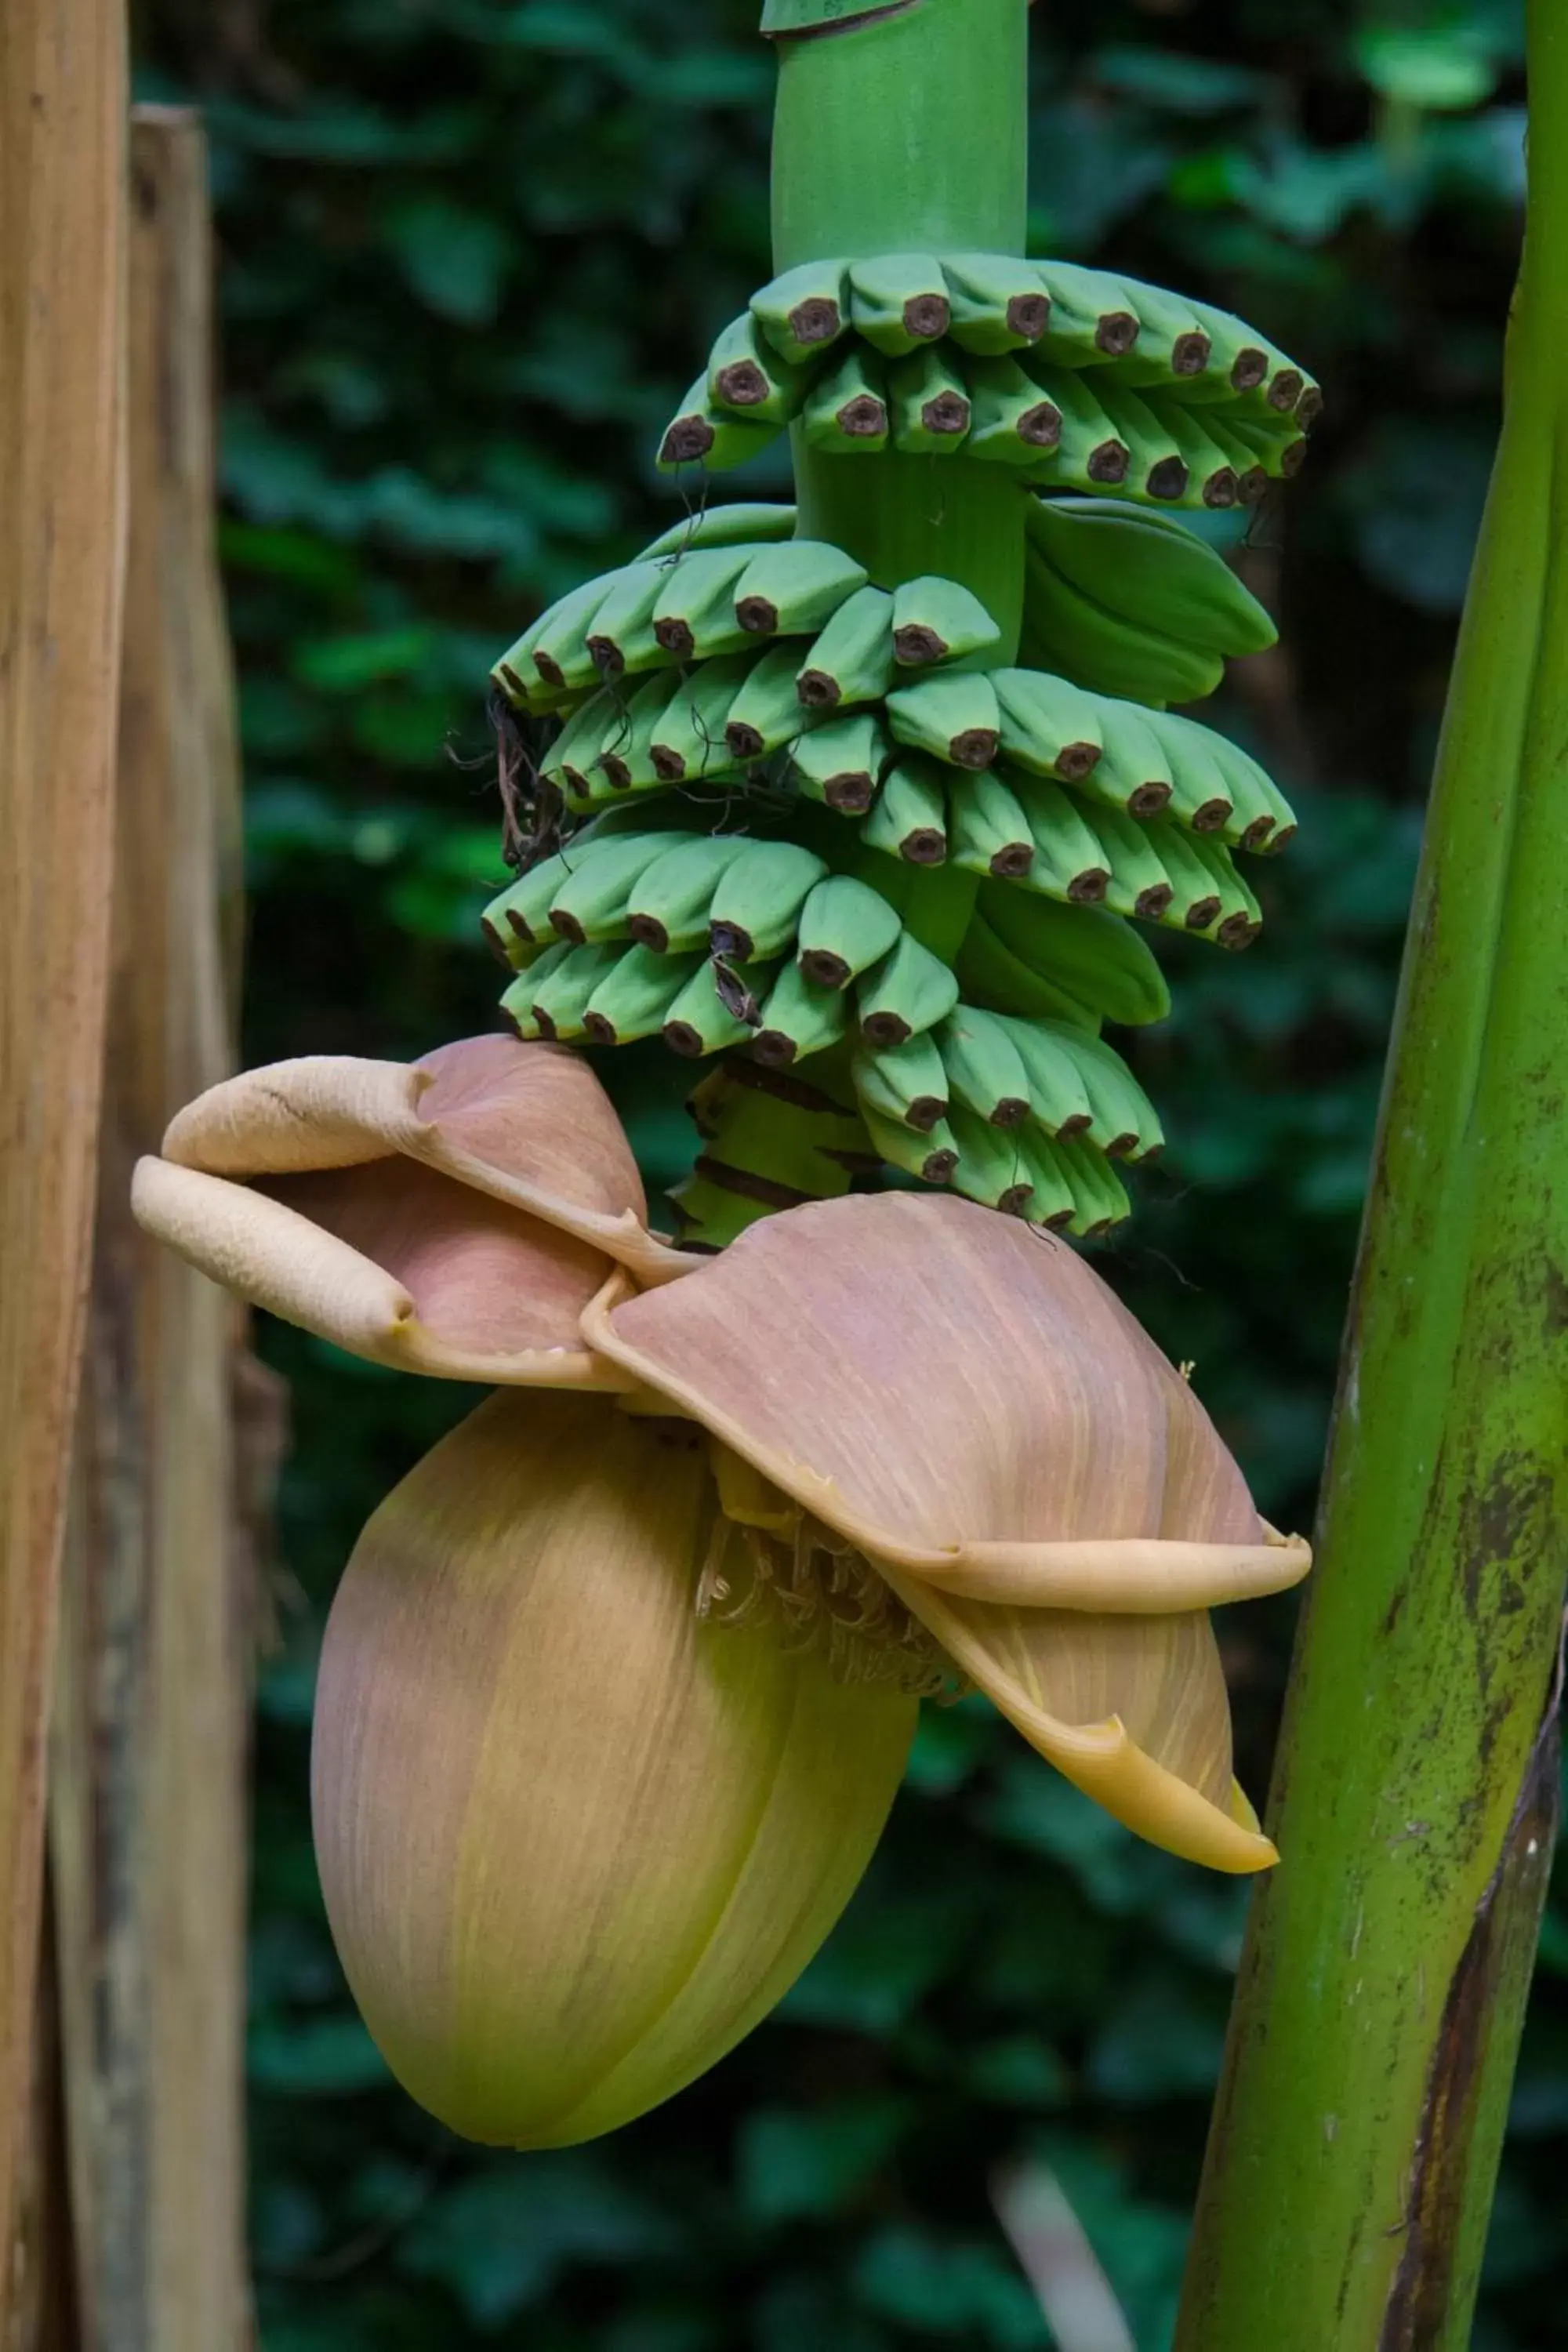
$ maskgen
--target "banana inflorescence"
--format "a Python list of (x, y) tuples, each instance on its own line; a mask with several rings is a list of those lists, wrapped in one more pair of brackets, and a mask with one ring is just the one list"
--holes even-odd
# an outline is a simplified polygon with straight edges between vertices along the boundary
[(896, 1171), (1056, 1230), (1097, 1234), (1128, 1213), (1121, 1170), (1162, 1148), (1159, 1118), (1102, 1029), (1160, 1021), (1170, 997), (1142, 925), (1243, 950), (1258, 936), (1262, 912), (1236, 853), (1273, 854), (1295, 831), (1293, 813), (1264, 769), (1225, 736), (1173, 709), (1212, 693), (1228, 660), (1271, 646), (1274, 625), (1218, 551), (1167, 509), (1250, 502), (1297, 466), (1321, 397), (1300, 370), (1229, 314), (1094, 270), (983, 254), (902, 254), (791, 269), (724, 331), (661, 450), (665, 466), (722, 469), (791, 425), (813, 453), (965, 454), (1014, 467), (1025, 585), (1021, 629), (1009, 633), (972, 588), (938, 573), (883, 578), (780, 505), (702, 506), (618, 570), (561, 598), (496, 664), (493, 686), (515, 730), (532, 734), (537, 848), (483, 922), (512, 975), (503, 1003), (523, 1036), (607, 1046), (658, 1036), (679, 1055), (715, 1061), (690, 1099), (702, 1149), (676, 1200), (690, 1247), (718, 1248), (760, 1214)]

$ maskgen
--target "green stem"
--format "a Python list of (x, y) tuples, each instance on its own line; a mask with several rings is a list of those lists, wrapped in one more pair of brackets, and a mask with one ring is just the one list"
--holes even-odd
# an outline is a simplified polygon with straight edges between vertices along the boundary
[(1568, 28), (1558, 0), (1531, 0), (1531, 179), (1524, 268), (1511, 334), (1504, 429), (1457, 659), (1415, 903), (1331, 1449), (1318, 1569), (1299, 1644), (1269, 1822), (1286, 1859), (1256, 1897), (1203, 2190), (1178, 2345), (1184, 2352), (1458, 2352), (1467, 2342), (1552, 1843), (1557, 1769), (1554, 1675), (1568, 1549), (1568, 1194), (1556, 1166), (1568, 1076), (1568, 965), (1563, 957), (1563, 747), (1568, 731)]

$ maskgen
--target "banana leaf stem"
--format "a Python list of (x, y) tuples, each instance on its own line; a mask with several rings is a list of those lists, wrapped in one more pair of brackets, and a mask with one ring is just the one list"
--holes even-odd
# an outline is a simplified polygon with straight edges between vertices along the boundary
[(1557, 1168), (1568, 1088), (1564, 755), (1568, 734), (1568, 26), (1559, 0), (1530, 0), (1531, 178), (1524, 263), (1510, 335), (1502, 437), (1462, 628), (1416, 892), (1331, 1445), (1317, 1572), (1300, 1633), (1268, 1822), (1286, 1860), (1257, 1891), (1207, 2162), (1178, 2342), (1179, 2352), (1458, 2352), (1467, 2345), (1555, 1828), (1559, 1649), (1568, 1542), (1568, 1195)]

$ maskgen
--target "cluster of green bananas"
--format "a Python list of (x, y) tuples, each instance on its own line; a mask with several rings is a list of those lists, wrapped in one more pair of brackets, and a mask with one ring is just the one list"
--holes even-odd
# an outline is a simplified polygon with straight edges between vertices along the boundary
[[(630, 563), (571, 593), (547, 610), (494, 667), (493, 684), (520, 714), (575, 719), (590, 703), (605, 726), (595, 749), (586, 719), (581, 736), (557, 744), (550, 762), (568, 795), (585, 806), (651, 767), (647, 784), (712, 772), (725, 751), (723, 688), (757, 669), (753, 657), (773, 640), (818, 633), (810, 648), (783, 649), (753, 688), (772, 727), (791, 720), (784, 732), (845, 708), (882, 698), (901, 673), (983, 655), (1000, 634), (980, 602), (958, 584), (930, 575), (889, 593), (868, 586), (865, 570), (831, 545), (793, 540), (794, 507), (749, 505), (710, 510), (673, 530)], [(1218, 686), (1226, 660), (1273, 644), (1273, 623), (1220, 555), (1173, 518), (1111, 500), (1021, 495), (1028, 547), (1022, 656), (1028, 666), (1102, 694), (1155, 705), (1201, 700)], [(697, 692), (691, 665), (708, 660), (733, 665)], [(642, 700), (626, 683), (647, 679)], [(583, 791), (572, 777), (603, 778)]]
[(1126, 496), (1178, 506), (1220, 508), (1259, 499), (1271, 481), (1298, 470), (1322, 395), (1296, 365), (1231, 315), (1101, 271), (998, 256), (902, 254), (803, 266), (773, 281), (718, 338), (706, 370), (665, 432), (658, 462), (668, 472), (695, 464), (715, 472), (742, 463), (797, 419), (809, 446), (837, 454), (956, 454), (1007, 464), (1063, 488), (1121, 488)]

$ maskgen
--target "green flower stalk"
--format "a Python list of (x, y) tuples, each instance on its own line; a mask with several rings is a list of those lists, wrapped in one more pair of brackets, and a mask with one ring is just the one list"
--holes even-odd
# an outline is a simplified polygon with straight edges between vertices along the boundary
[[(773, 278), (724, 332), (661, 446), (689, 509), (638, 558), (544, 613), (495, 667), (511, 774), (531, 772), (531, 849), (485, 918), (516, 1036), (460, 1041), (406, 1066), (316, 1058), (248, 1075), (190, 1105), (136, 1178), (142, 1222), (230, 1287), (365, 1358), (501, 1391), (389, 1496), (357, 1548), (327, 1629), (313, 1749), (316, 1843), (333, 1934), (372, 2032), (414, 2096), (473, 2137), (533, 2147), (589, 2137), (647, 2110), (715, 2062), (778, 1999), (831, 1928), (880, 1833), (922, 1697), (973, 1685), (1061, 1772), (1137, 1832), (1195, 1863), (1246, 1874), (1278, 1859), (1233, 1775), (1228, 1706), (1209, 1609), (1296, 1582), (1309, 1550), (1265, 1524), (1191, 1388), (1060, 1235), (1099, 1234), (1128, 1213), (1120, 1171), (1159, 1150), (1160, 1118), (1102, 1029), (1161, 1019), (1169, 995), (1140, 923), (1246, 947), (1258, 911), (1237, 855), (1281, 845), (1294, 820), (1267, 775), (1222, 737), (1167, 707), (1212, 691), (1227, 656), (1270, 641), (1268, 619), (1173, 510), (1254, 499), (1297, 461), (1316, 396), (1299, 370), (1236, 320), (1147, 287), (1023, 255), (1026, 0), (923, 0), (854, 12), (795, 3), (768, 9), (780, 53)], [(673, 1244), (653, 1230), (628, 1145), (592, 1072), (569, 1048), (658, 1037), (692, 1065), (700, 1150)], [(709, 478), (788, 432), (797, 503), (715, 505)]]
[(1194, 2352), (1466, 2346), (1556, 1825), (1559, 1647), (1568, 1542), (1568, 1202), (1558, 1167), (1568, 1075), (1568, 982), (1561, 949), (1564, 742), (1568, 742), (1568, 24), (1552, 0), (1531, 0), (1530, 184), (1523, 267), (1510, 331), (1502, 437), (1462, 626), (1416, 893), (1329, 1462), (1319, 1573), (1301, 1633), (1271, 1813), (1291, 1863), (1255, 1905), (1209, 2158), (1180, 2340)]

